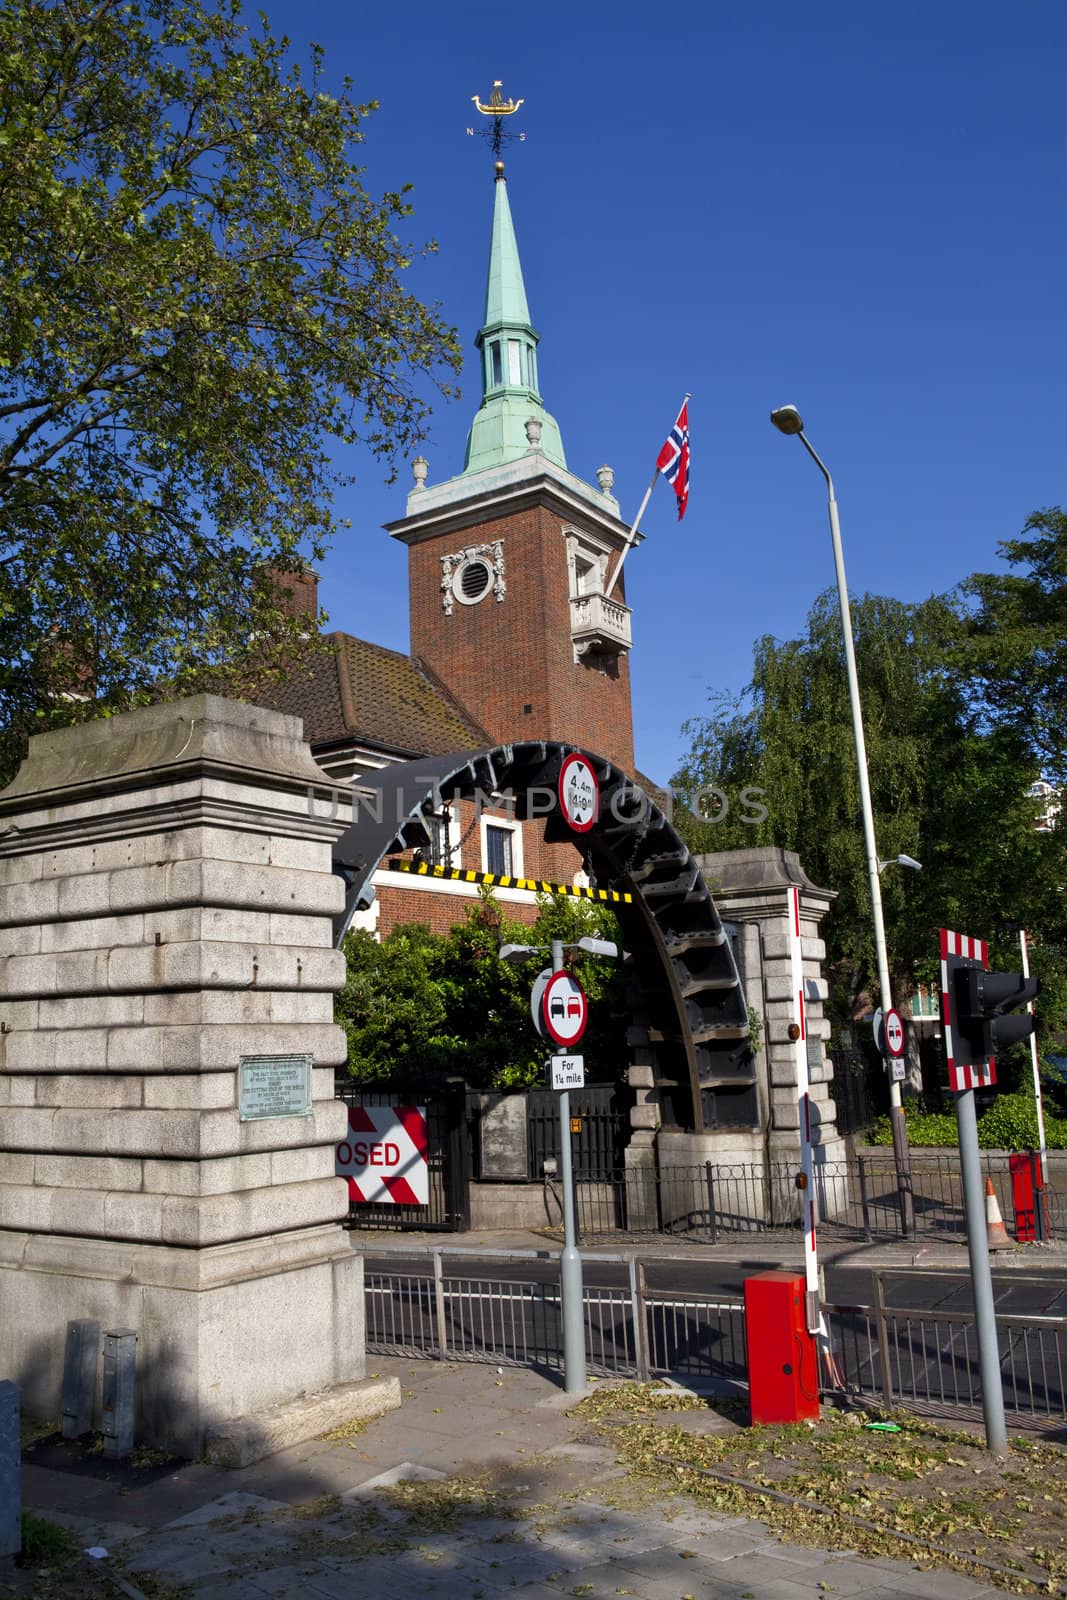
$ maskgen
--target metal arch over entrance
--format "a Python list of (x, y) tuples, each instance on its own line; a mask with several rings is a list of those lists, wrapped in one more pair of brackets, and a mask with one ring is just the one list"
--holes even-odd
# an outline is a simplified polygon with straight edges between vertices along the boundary
[(353, 791), (354, 821), (334, 846), (334, 866), (346, 883), (346, 910), (334, 923), (338, 945), (356, 911), (373, 901), (372, 876), (390, 850), (425, 847), (431, 842), (427, 818), (451, 800), (465, 800), (498, 812), (505, 805), (518, 821), (543, 820), (546, 842), (568, 842), (580, 849), (598, 885), (632, 893), (631, 904), (617, 906), (636, 983), (629, 1039), (644, 1082), (659, 1089), (666, 1120), (703, 1132), (708, 1125), (756, 1123), (755, 1076), (748, 1040), (747, 1007), (729, 939), (693, 857), (671, 824), (636, 781), (602, 758), (582, 750), (600, 785), (600, 809), (592, 828), (575, 835), (560, 812), (558, 781), (562, 765), (575, 745), (531, 740), (390, 766), (360, 779)]

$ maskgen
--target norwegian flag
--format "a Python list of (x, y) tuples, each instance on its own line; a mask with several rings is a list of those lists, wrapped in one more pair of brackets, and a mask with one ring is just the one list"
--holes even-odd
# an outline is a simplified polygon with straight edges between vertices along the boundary
[(684, 518), (689, 492), (689, 445), (688, 396), (679, 413), (677, 420), (657, 458), (657, 467), (660, 473), (665, 476), (675, 492), (678, 508), (678, 520)]

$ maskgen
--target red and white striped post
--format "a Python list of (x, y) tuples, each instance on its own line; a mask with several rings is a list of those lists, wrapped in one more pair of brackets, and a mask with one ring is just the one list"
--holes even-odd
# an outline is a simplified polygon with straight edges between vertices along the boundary
[(807, 1041), (807, 1027), (800, 919), (800, 895), (797, 886), (789, 886), (789, 945), (792, 999), (796, 1018), (789, 1028), (789, 1036), (794, 1045), (795, 1077), (799, 1122), (801, 1167), (796, 1181), (800, 1192), (803, 1227), (806, 1320), (809, 1333), (820, 1335), (822, 1328), (817, 1253), (816, 1218), (810, 1088)]
[[(1036, 1107), (1042, 1182), (1047, 1185), (1048, 1181), (1048, 1165), (1038, 1047), (1035, 1033), (1031, 1033), (1029, 1040)], [(1020, 930), (1020, 941), (1022, 974), (1025, 979), (1030, 977), (1027, 934), (1025, 930)], [(1032, 1015), (1034, 1010), (1033, 1003), (1029, 1002), (1027, 1006), (1027, 1012)], [(1045, 1203), (1042, 1197), (1041, 1204)]]

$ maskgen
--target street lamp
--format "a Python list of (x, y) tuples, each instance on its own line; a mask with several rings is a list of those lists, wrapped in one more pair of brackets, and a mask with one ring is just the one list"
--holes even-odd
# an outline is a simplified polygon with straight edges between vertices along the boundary
[[(561, 1183), (563, 1199), (564, 1242), (560, 1254), (560, 1283), (565, 1389), (568, 1393), (583, 1392), (586, 1386), (586, 1363), (583, 1274), (577, 1236), (572, 1158), (569, 1090), (563, 1088), (559, 1093)], [(615, 942), (585, 935), (566, 946), (561, 940), (552, 939), (548, 947), (508, 942), (499, 949), (500, 960), (517, 965), (549, 953), (551, 965), (542, 975), (543, 979), (562, 970), (565, 949), (580, 951), (588, 955), (617, 958), (620, 952)]]
[[(795, 405), (774, 409), (769, 416), (774, 426), (786, 436), (797, 436), (822, 473), (827, 485), (829, 517), (838, 591), (858, 773), (882, 1009), (885, 1014), (892, 1006), (880, 885), (880, 863), (876, 842), (852, 627), (837, 506), (831, 474), (806, 437), (803, 421)], [(909, 1151), (900, 1084), (890, 1080), (892, 1133), (903, 1229), (906, 1235), (912, 1231), (913, 1221)], [(898, 857), (900, 864), (918, 866), (910, 858)]]
[(922, 871), (922, 864), (910, 856), (901, 854), (896, 857), (878, 861), (878, 869), (880, 874), (887, 866), (898, 865), (918, 871)]

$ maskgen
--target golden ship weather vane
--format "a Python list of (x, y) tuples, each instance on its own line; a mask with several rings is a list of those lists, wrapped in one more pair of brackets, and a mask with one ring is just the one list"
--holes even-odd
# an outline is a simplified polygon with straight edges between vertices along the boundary
[(504, 99), (501, 80), (495, 80), (488, 101), (483, 103), (478, 95), (471, 97), (473, 105), (482, 116), (491, 119), (491, 124), (480, 128), (467, 127), (467, 135), (487, 138), (491, 146), (499, 164), (504, 143), (516, 138), (522, 143), (525, 139), (525, 132), (514, 132), (505, 127), (504, 120), (516, 114), (524, 103), (523, 99)]

